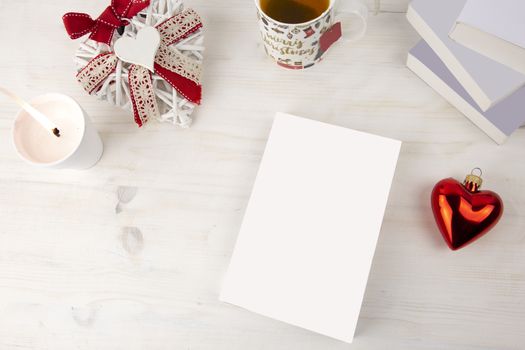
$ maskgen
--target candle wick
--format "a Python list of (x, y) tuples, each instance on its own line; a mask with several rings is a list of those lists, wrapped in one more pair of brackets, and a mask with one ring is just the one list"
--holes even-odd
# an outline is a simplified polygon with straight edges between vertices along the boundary
[(60, 131), (58, 128), (54, 128), (53, 127), (52, 132), (56, 137), (60, 137), (61, 136)]

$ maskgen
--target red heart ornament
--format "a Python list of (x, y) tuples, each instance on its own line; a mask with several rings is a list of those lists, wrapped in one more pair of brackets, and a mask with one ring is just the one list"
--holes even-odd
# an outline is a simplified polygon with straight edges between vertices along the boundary
[(475, 175), (467, 175), (466, 181), (462, 184), (454, 179), (450, 178), (442, 180), (436, 184), (432, 192), (431, 199), (432, 210), (438, 227), (443, 237), (450, 249), (455, 250), (462, 248), (471, 243), (485, 234), (497, 224), (503, 212), (503, 203), (499, 195), (491, 191), (480, 191), (481, 182), (481, 178)]

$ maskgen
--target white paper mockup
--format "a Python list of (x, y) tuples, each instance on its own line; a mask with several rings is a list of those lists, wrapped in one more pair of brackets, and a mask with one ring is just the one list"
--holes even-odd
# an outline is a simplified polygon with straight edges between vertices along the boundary
[(280, 113), (275, 119), (224, 283), (220, 299), (263, 315), (347, 342), (352, 342), (382, 221), (401, 145), (399, 141)]

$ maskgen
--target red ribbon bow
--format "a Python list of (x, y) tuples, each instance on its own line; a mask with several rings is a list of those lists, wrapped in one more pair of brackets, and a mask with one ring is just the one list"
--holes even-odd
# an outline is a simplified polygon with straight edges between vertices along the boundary
[(71, 12), (63, 15), (63, 22), (67, 32), (72, 39), (77, 39), (89, 33), (92, 40), (110, 45), (114, 31), (120, 27), (125, 26), (129, 23), (126, 19), (130, 19), (136, 15), (150, 4), (150, 0), (112, 0), (111, 5), (107, 7), (97, 19), (93, 20), (88, 14)]

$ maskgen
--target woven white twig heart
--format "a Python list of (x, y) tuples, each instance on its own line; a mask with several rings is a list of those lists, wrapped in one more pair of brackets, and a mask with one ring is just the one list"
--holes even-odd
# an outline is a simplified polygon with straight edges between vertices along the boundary
[[(190, 127), (192, 120), (192, 115), (196, 105), (183, 97), (161, 77), (152, 72), (154, 90), (160, 112), (159, 122), (167, 122), (182, 127)], [(129, 24), (124, 27), (123, 37), (135, 38), (139, 30), (147, 26), (156, 26), (184, 9), (183, 0), (151, 0), (150, 6), (131, 19)], [(130, 64), (119, 60), (115, 70), (103, 83), (99, 90), (95, 94), (100, 100), (105, 100), (126, 110), (131, 111), (130, 92), (128, 78), (128, 72)], [(179, 52), (202, 63), (204, 47), (203, 43), (204, 37), (202, 28), (173, 45)], [(113, 50), (107, 45), (98, 43), (86, 37), (79, 47), (75, 54), (75, 59), (78, 71), (85, 67), (89, 61), (98, 55)], [(112, 41), (112, 46), (120, 36), (115, 32)]]
[(114, 44), (114, 51), (118, 58), (127, 63), (140, 65), (148, 69), (152, 72), (154, 72), (154, 64), (155, 56), (160, 44), (160, 35), (155, 27), (147, 26), (139, 30), (135, 38), (123, 37), (116, 40)]

